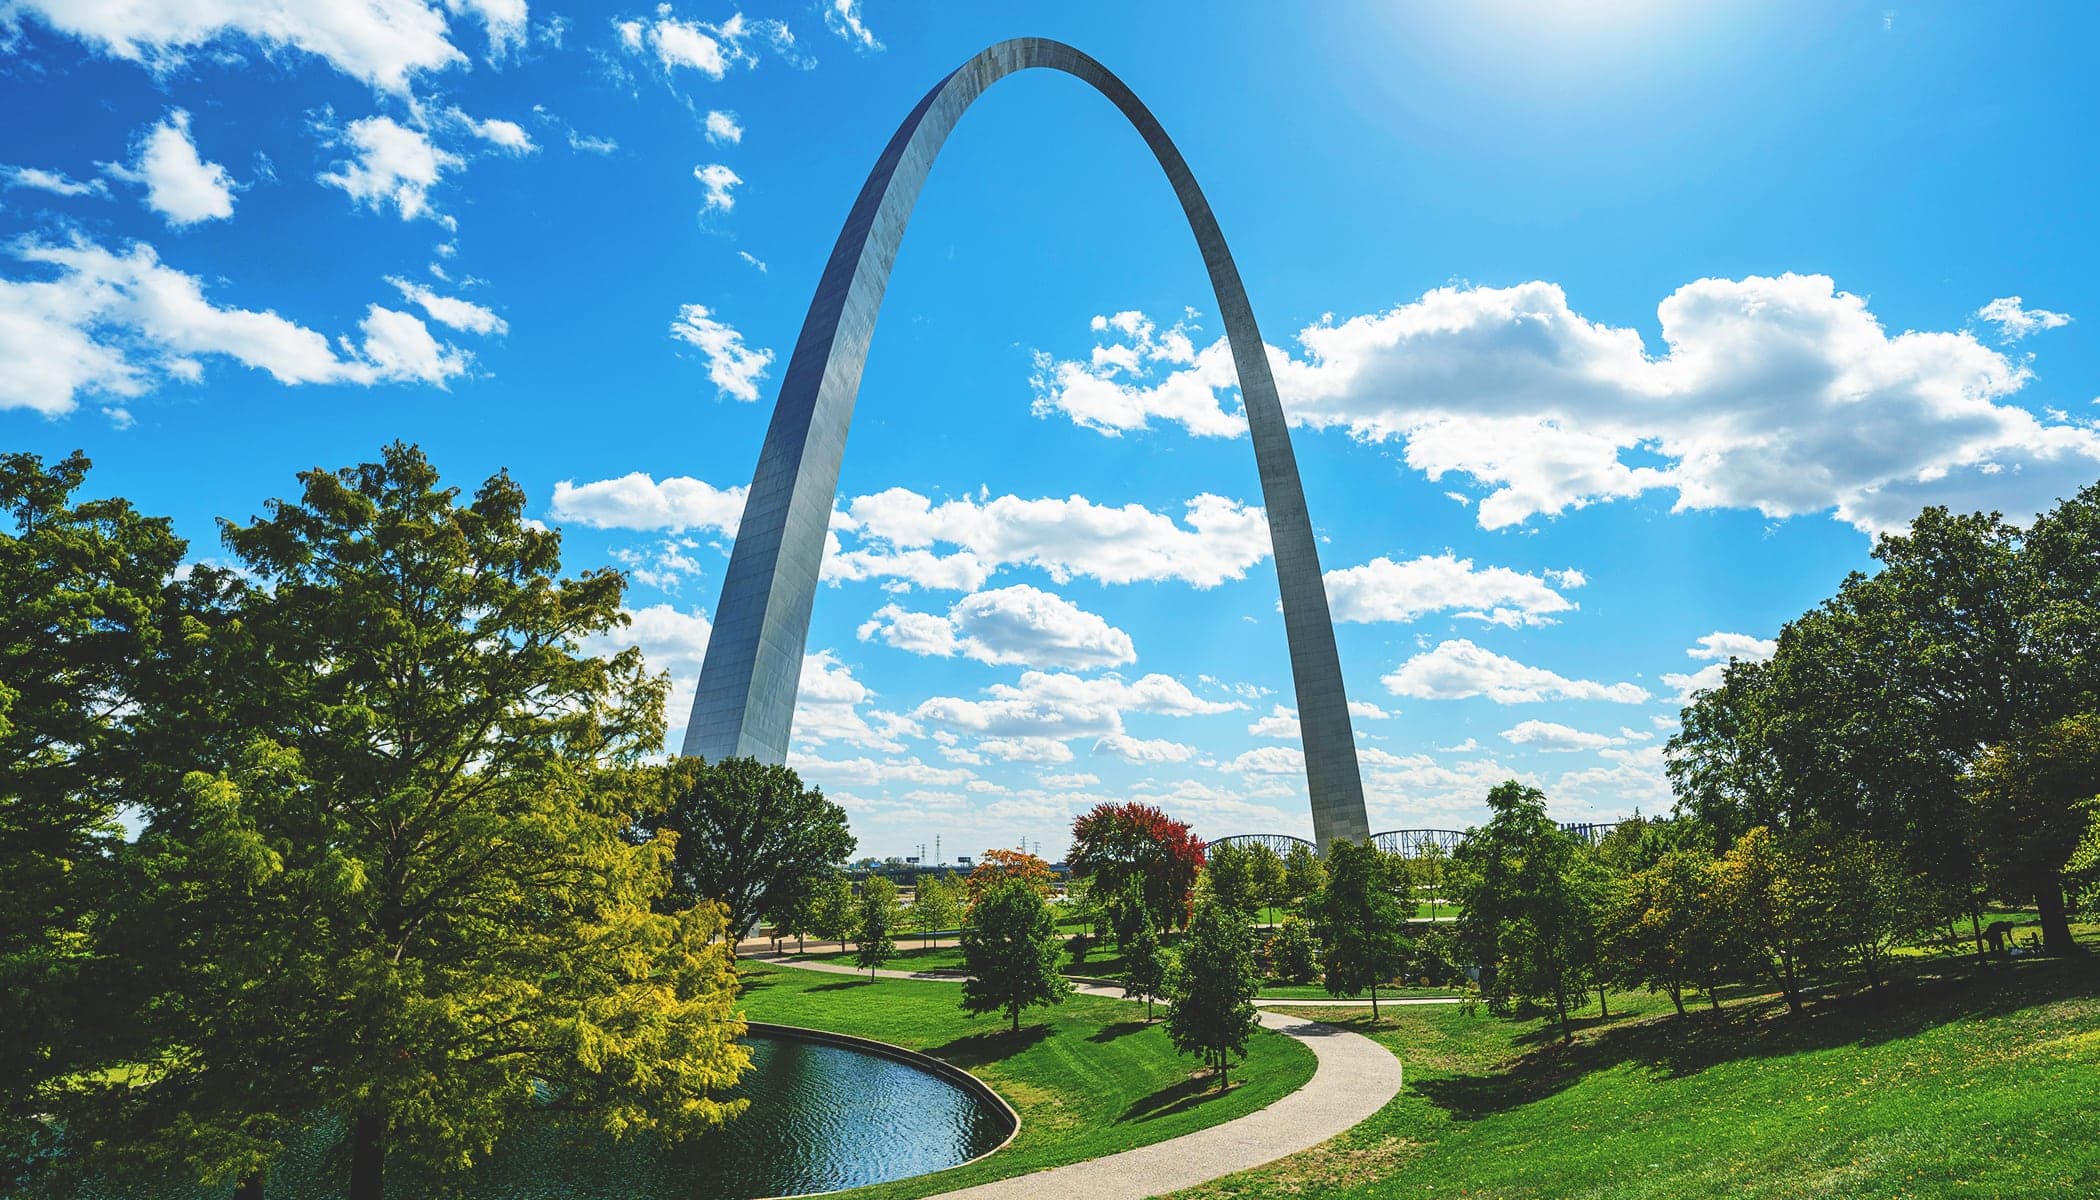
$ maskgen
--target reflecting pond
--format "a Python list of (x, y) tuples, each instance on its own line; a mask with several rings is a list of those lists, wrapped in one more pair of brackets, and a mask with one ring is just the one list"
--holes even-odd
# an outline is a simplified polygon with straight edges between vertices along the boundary
[[(505, 1139), (460, 1189), (477, 1200), (739, 1200), (837, 1190), (909, 1177), (963, 1163), (994, 1148), (1006, 1134), (1005, 1116), (981, 1099), (932, 1073), (881, 1055), (793, 1038), (755, 1035), (748, 1039), (753, 1065), (733, 1093), (752, 1101), (745, 1113), (718, 1132), (669, 1146), (645, 1137), (618, 1143), (548, 1125), (523, 1130)], [(317, 1129), (273, 1171), (265, 1192), (269, 1200), (333, 1200), (343, 1193), (338, 1127)], [(387, 1192), (389, 1199), (409, 1200), (432, 1194), (430, 1178), (390, 1163)], [(154, 1189), (153, 1200), (206, 1195), (189, 1189)], [(144, 1193), (104, 1193), (108, 1200), (144, 1200)]]

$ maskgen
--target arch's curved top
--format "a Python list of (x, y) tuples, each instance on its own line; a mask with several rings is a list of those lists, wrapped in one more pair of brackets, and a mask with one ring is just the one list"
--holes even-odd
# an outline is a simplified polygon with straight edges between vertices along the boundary
[(1091, 57), (1056, 40), (1020, 37), (981, 51), (933, 88), (908, 115), (876, 163), (850, 212), (826, 267), (786, 369), (735, 542), (682, 751), (689, 755), (785, 758), (813, 601), (851, 415), (874, 326), (905, 226), (935, 156), (963, 113), (993, 82), (1021, 70), (1040, 67), (1065, 72), (1088, 83), (1118, 107), (1152, 150), (1180, 200), (1208, 270), (1237, 371), (1262, 485), (1296, 689), (1316, 843), (1369, 835), (1346, 698), (1314, 539), (1283, 411), (1251, 307), (1218, 224), (1186, 163), (1153, 115), (1122, 81)]

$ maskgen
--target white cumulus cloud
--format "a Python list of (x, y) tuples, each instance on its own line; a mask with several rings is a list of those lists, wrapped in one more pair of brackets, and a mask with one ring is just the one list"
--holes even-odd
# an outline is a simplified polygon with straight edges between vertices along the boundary
[(721, 110), (709, 110), (704, 119), (704, 128), (707, 139), (715, 144), (736, 144), (741, 142), (743, 130), (734, 113)]
[(1730, 659), (1752, 662), (1767, 661), (1777, 652), (1777, 640), (1757, 638), (1746, 634), (1717, 631), (1700, 637), (1695, 645), (1686, 650), (1686, 656), (1710, 664), (1691, 673), (1665, 673), (1661, 677), (1665, 684), (1678, 690), (1675, 702), (1688, 706), (1696, 694), (1720, 686)]
[(702, 185), (704, 196), (703, 211), (729, 211), (733, 209), (735, 200), (732, 189), (743, 182), (735, 172), (724, 164), (705, 164), (694, 168), (693, 175)]
[(440, 217), (430, 205), (430, 194), (446, 172), (464, 165), (464, 159), (435, 145), (427, 133), (382, 115), (353, 120), (338, 141), (350, 155), (316, 178), (320, 183), (343, 190), (357, 204), (381, 212), (391, 206), (404, 221), (423, 216)]
[(670, 477), (658, 482), (645, 473), (635, 472), (621, 477), (578, 484), (568, 480), (557, 481), (550, 515), (556, 519), (600, 528), (679, 531), (700, 530), (734, 534), (740, 522), (747, 489), (741, 486), (721, 489), (691, 477)]
[(748, 403), (758, 399), (757, 380), (765, 377), (774, 356), (772, 349), (747, 347), (740, 332), (715, 318), (707, 307), (697, 304), (683, 305), (670, 328), (671, 336), (698, 348), (706, 362), (708, 377), (720, 394)]
[(77, 180), (59, 170), (11, 165), (0, 165), (0, 188), (11, 190), (19, 188), (42, 191), (61, 196), (74, 197), (90, 195), (103, 196), (108, 194), (107, 185), (99, 179)]
[(1646, 690), (1632, 683), (1607, 684), (1570, 678), (1493, 653), (1466, 639), (1453, 639), (1411, 658), (1381, 680), (1396, 695), (1426, 699), (1461, 699), (1485, 695), (1499, 705), (1560, 699), (1640, 703), (1650, 698)]
[(1536, 720), (1527, 720), (1503, 731), (1500, 736), (1511, 743), (1544, 751), (1570, 752), (1601, 749), (1612, 746), (1625, 744), (1627, 737), (1591, 733), (1558, 723)]
[(410, 302), (419, 306), (433, 319), (452, 328), (479, 334), (503, 334), (508, 332), (507, 323), (489, 308), (463, 299), (438, 295), (426, 287), (398, 276), (390, 276), (386, 279)]
[(892, 603), (877, 611), (857, 632), (861, 640), (877, 640), (917, 654), (941, 657), (963, 656), (990, 664), (1087, 669), (1135, 662), (1134, 644), (1126, 633), (1059, 596), (1027, 585), (1015, 585), (964, 596), (945, 614), (912, 613)]
[[(1451, 611), (1457, 617), (1507, 626), (1551, 624), (1555, 615), (1578, 607), (1543, 577), (1503, 567), (1479, 567), (1448, 552), (1435, 556), (1422, 556), (1400, 564), (1382, 556), (1363, 565), (1326, 572), (1324, 578), (1335, 621), (1353, 622), (1409, 622), (1434, 612)], [(1563, 588), (1578, 586), (1584, 581), (1579, 573), (1556, 574)]]
[(176, 108), (137, 140), (130, 165), (109, 164), (104, 168), (111, 176), (144, 186), (146, 205), (162, 215), (171, 227), (182, 227), (233, 216), (235, 182), (223, 166), (202, 159), (192, 137), (190, 113)]
[[(1362, 441), (1401, 443), (1404, 462), (1434, 480), (1457, 474), (1488, 490), (1475, 507), (1477, 523), (1489, 529), (1653, 491), (1673, 492), (1677, 511), (1748, 507), (1774, 518), (1825, 511), (1869, 533), (1899, 528), (1927, 502), (2032, 515), (2100, 474), (2100, 430), (2009, 402), (2031, 377), (2029, 369), (1963, 331), (1888, 333), (1861, 297), (1840, 290), (1826, 275), (1694, 280), (1663, 299), (1657, 309), (1663, 353), (1652, 355), (1638, 330), (1593, 322), (1573, 309), (1561, 287), (1540, 280), (1508, 287), (1445, 286), (1390, 310), (1316, 324), (1299, 332), (1300, 358), (1271, 347), (1270, 357), (1286, 409), (1299, 426), (1342, 429)], [(1139, 313), (1094, 320), (1102, 339), (1087, 360), (1038, 361), (1036, 408), (1112, 434), (1170, 420), (1201, 436), (1241, 436), (1234, 376), (1224, 341), (1190, 351), (1160, 335)], [(1985, 308), (2008, 333), (2047, 327), (2061, 315), (2022, 308), (2008, 298)]]
[(860, 0), (831, 0), (824, 10), (824, 19), (827, 29), (862, 51), (880, 51), (884, 47), (862, 19)]
[(2070, 323), (2072, 319), (2068, 314), (2042, 309), (2027, 309), (2018, 295), (1994, 299), (1980, 308), (1975, 315), (1980, 319), (1997, 326), (2000, 340), (2007, 343), (2020, 340), (2033, 333), (2061, 327)]
[(26, 240), (10, 247), (15, 258), (57, 273), (48, 279), (0, 279), (0, 408), (26, 408), (53, 417), (73, 410), (85, 394), (121, 399), (143, 395), (168, 380), (199, 382), (207, 358), (221, 357), (267, 372), (281, 384), (418, 382), (440, 384), (466, 370), (468, 356), (435, 340), (416, 316), (370, 304), (355, 339), (345, 335), (334, 340), (270, 311), (223, 307), (206, 298), (203, 281), (163, 264), (153, 246), (137, 243), (120, 253), (82, 239), (63, 244)]

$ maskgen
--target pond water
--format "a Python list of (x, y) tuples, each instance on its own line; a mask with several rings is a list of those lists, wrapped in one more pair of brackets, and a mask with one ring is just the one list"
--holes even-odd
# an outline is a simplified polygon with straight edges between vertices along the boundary
[[(993, 1149), (1006, 1135), (1005, 1117), (986, 1102), (937, 1076), (889, 1057), (794, 1038), (755, 1035), (748, 1039), (753, 1065), (733, 1094), (752, 1101), (744, 1114), (716, 1133), (671, 1146), (643, 1137), (617, 1143), (550, 1124), (516, 1131), (460, 1188), (476, 1200), (739, 1200), (837, 1190), (909, 1177), (962, 1163)], [(342, 1195), (340, 1124), (330, 1124), (294, 1145), (267, 1182), (267, 1200), (334, 1200)], [(409, 1200), (433, 1194), (432, 1181), (412, 1170), (389, 1164), (388, 1200)], [(180, 1188), (154, 1190), (151, 1200), (220, 1200), (231, 1188), (210, 1194)], [(143, 1193), (101, 1192), (109, 1200), (146, 1200)]]
[(677, 1146), (601, 1143), (580, 1153), (572, 1141), (558, 1137), (510, 1139), (477, 1175), (473, 1193), (485, 1200), (732, 1200), (835, 1190), (904, 1178), (956, 1165), (991, 1150), (1006, 1134), (1003, 1117), (987, 1104), (937, 1076), (887, 1057), (792, 1038), (752, 1037), (753, 1067), (736, 1092), (752, 1101), (745, 1113), (720, 1132)]

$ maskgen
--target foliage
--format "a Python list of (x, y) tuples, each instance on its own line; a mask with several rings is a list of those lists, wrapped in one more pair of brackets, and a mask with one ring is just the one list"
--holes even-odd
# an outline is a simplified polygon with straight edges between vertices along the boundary
[(1316, 941), (1309, 926), (1302, 918), (1291, 916), (1284, 919), (1267, 940), (1265, 955), (1271, 976), (1292, 984), (1308, 983), (1318, 970)]
[(1798, 849), (1760, 825), (1745, 832), (1718, 862), (1715, 887), (1718, 905), (1730, 915), (1738, 937), (1767, 967), (1781, 987), (1790, 1011), (1798, 1014), (1802, 1007), (1800, 973), (1818, 957), (1816, 911)]
[(2066, 923), (2062, 882), (2089, 824), (2090, 805), (2100, 794), (2100, 713), (2081, 712), (2050, 723), (2027, 736), (1987, 748), (1978, 758), (1966, 783), (1978, 831), (1985, 879), (2003, 896), (2037, 896), (2046, 939), (2055, 926)]
[(895, 953), (896, 947), (890, 934), (902, 924), (897, 886), (885, 876), (871, 875), (862, 885), (855, 923), (857, 948), (856, 963), (869, 970), (871, 982), (875, 977), (875, 971)]
[(1131, 878), (1140, 881), (1143, 900), (1150, 921), (1161, 928), (1179, 927), (1186, 921), (1189, 899), (1204, 858), (1204, 846), (1186, 823), (1174, 820), (1158, 808), (1136, 802), (1120, 804), (1103, 803), (1074, 819), (1073, 841), (1066, 860), (1075, 874), (1090, 878), (1094, 887), (1106, 893), (1118, 893)]
[(960, 881), (938, 874), (924, 874), (917, 879), (911, 915), (913, 926), (928, 937), (934, 932), (954, 928), (961, 919), (962, 885)]
[(793, 768), (735, 757), (712, 764), (697, 758), (676, 758), (659, 769), (660, 799), (636, 823), (644, 838), (666, 830), (676, 834), (671, 888), (659, 902), (659, 909), (676, 912), (704, 898), (725, 905), (731, 929), (740, 936), (762, 919), (780, 922), (804, 903), (816, 885), (850, 855), (855, 845), (844, 810), (824, 797), (820, 789), (805, 788)]
[(1021, 1012), (1028, 1007), (1061, 1004), (1071, 989), (1059, 970), (1062, 951), (1056, 937), (1055, 921), (1047, 903), (1023, 875), (992, 882), (971, 907), (960, 935), (964, 963), (970, 977), (962, 984), (962, 1007), (970, 1013), (1005, 1011), (1018, 1033)]
[[(1941, 917), (1989, 898), (2032, 901), (2040, 914), (2045, 946), (2061, 954), (2072, 945), (2063, 897), (2067, 859), (2079, 831), (2073, 809), (2082, 789), (2051, 782), (2077, 777), (2083, 724), (2100, 702), (2100, 485), (2094, 485), (2019, 530), (1995, 514), (1958, 515), (1928, 507), (1899, 535), (1883, 536), (1874, 550), (1880, 572), (1848, 576), (1830, 599), (1783, 628), (1771, 663), (1731, 663), (1720, 687), (1696, 697), (1668, 750), (1671, 775), (1685, 809), (1712, 827), (1723, 847), (1757, 825), (1790, 835), (1811, 829), (1857, 835), (1900, 854), (1905, 873), (1933, 879)], [(2066, 765), (2059, 775), (2045, 763), (2059, 754)]]
[(836, 940), (843, 950), (846, 942), (854, 933), (857, 914), (856, 900), (851, 883), (842, 872), (833, 872), (817, 882), (809, 902), (808, 931), (823, 940)]
[(98, 955), (93, 916), (110, 894), (122, 765), (134, 747), (131, 731), (137, 664), (153, 655), (168, 623), (166, 586), (186, 548), (164, 519), (141, 516), (126, 500), (76, 500), (91, 465), (78, 451), (49, 468), (33, 453), (0, 454), (0, 504), (8, 523), (0, 532), (0, 748), (0, 1014), (0, 1192), (10, 1185), (9, 1163), (21, 1161), (53, 1098), (48, 1090), (71, 1071), (90, 1067), (112, 1048), (91, 1045), (103, 1023), (80, 1010), (97, 996), (80, 981)]
[(983, 852), (965, 881), (969, 905), (973, 906), (996, 885), (1010, 879), (1019, 881), (1042, 897), (1050, 896), (1054, 882), (1054, 875), (1048, 864), (1038, 856), (1019, 850), (991, 849)]
[(1331, 996), (1353, 995), (1368, 990), (1372, 997), (1374, 1019), (1378, 1012), (1378, 988), (1404, 971), (1410, 955), (1406, 919), (1411, 909), (1402, 907), (1390, 857), (1369, 844), (1339, 840), (1328, 846), (1325, 886), (1305, 905), (1323, 951), (1323, 983)]
[(1151, 1021), (1153, 1002), (1166, 996), (1171, 964), (1163, 948), (1157, 931), (1149, 923), (1140, 925), (1127, 948), (1127, 966), (1124, 978), (1124, 997), (1144, 1000), (1146, 1005), (1146, 1020)]
[(1216, 1072), (1220, 1089), (1229, 1086), (1228, 1073), (1231, 1058), (1245, 1058), (1247, 1042), (1259, 1023), (1254, 1001), (1261, 981), (1254, 957), (1252, 928), (1243, 914), (1211, 899), (1197, 904), (1168, 984), (1171, 1005), (1166, 1022), (1168, 1035), (1179, 1050), (1203, 1058)]
[(1283, 890), (1287, 905), (1300, 905), (1319, 891), (1325, 882), (1325, 870), (1318, 856), (1308, 844), (1294, 843), (1284, 859), (1285, 872)]
[(86, 1160), (219, 1178), (251, 1172), (273, 1148), (272, 1116), (328, 1109), (350, 1117), (351, 1197), (377, 1197), (390, 1152), (443, 1168), (468, 1165), (549, 1092), (573, 1115), (616, 1137), (649, 1129), (674, 1139), (718, 1125), (736, 1106), (717, 1098), (745, 1066), (721, 910), (710, 904), (659, 914), (672, 851), (668, 838), (632, 842), (636, 767), (661, 744), (662, 681), (646, 677), (637, 651), (593, 659), (580, 647), (624, 622), (617, 572), (560, 577), (559, 535), (526, 520), (524, 493), (500, 474), (462, 504), (415, 448), (394, 444), (376, 464), (303, 474), (300, 499), (271, 503), (268, 517), (222, 529), (243, 574), (198, 567), (186, 588), (198, 615), (154, 663), (139, 702), (142, 736), (140, 890), (112, 922), (145, 1003), (143, 1032), (165, 1048), (126, 1075), (83, 1084), (67, 1137)]
[(1290, 902), (1287, 884), (1287, 871), (1283, 859), (1264, 843), (1253, 843), (1247, 847), (1250, 872), (1258, 905), (1282, 906)]
[(1698, 848), (1667, 852), (1658, 862), (1632, 873), (1607, 918), (1606, 951), (1610, 964), (1607, 974), (1616, 981), (1667, 993), (1680, 1016), (1685, 1012), (1684, 991), (1695, 983), (1703, 986), (1710, 1002), (1719, 1008), (1718, 979), (1729, 970), (1733, 934), (1717, 895), (1717, 864), (1712, 854)]
[(1244, 917), (1251, 917), (1264, 901), (1264, 892), (1252, 850), (1233, 843), (1225, 843), (1207, 848), (1207, 859), (1198, 877), (1197, 892), (1199, 898), (1207, 898)]

